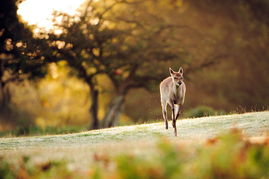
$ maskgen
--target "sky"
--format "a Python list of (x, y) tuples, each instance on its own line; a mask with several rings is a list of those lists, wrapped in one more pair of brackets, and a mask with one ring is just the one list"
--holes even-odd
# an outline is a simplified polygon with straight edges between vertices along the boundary
[(72, 15), (76, 13), (76, 9), (86, 0), (25, 0), (19, 5), (18, 9), (18, 13), (22, 18), (25, 21), (30, 25), (34, 25), (34, 24), (41, 28), (50, 29), (52, 28), (52, 24), (51, 20), (53, 11), (62, 11)]

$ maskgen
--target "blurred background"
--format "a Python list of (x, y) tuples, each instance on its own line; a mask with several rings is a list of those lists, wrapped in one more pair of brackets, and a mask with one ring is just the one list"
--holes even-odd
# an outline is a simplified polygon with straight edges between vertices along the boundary
[(194, 117), (241, 112), (267, 110), (269, 102), (269, 0), (202, 0), (87, 0), (73, 1), (56, 0), (52, 1), (30, 0), (1, 0), (0, 5), (0, 129), (0, 135), (7, 135), (6, 131), (13, 131), (12, 135), (25, 135), (31, 133), (60, 133), (155, 121), (162, 121), (159, 92), (159, 82), (170, 75), (167, 68), (171, 67), (176, 70), (183, 66), (185, 82), (187, 87), (186, 99), (181, 117)]

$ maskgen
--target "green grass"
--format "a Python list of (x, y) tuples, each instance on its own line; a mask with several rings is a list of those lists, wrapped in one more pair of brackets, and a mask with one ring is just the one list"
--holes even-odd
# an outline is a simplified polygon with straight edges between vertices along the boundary
[(169, 121), (169, 129), (165, 131), (163, 122), (111, 128), (70, 134), (23, 137), (0, 138), (0, 157), (4, 160), (17, 165), (25, 155), (30, 158), (32, 164), (37, 164), (53, 161), (66, 161), (68, 170), (75, 171), (85, 171), (94, 166), (95, 166), (95, 155), (105, 155), (110, 157), (117, 156), (122, 154), (148, 157), (158, 153), (158, 148), (156, 146), (163, 137), (174, 145), (183, 146), (188, 149), (190, 153), (196, 150), (197, 146), (201, 145), (209, 138), (213, 138), (228, 131), (232, 128), (236, 128), (240, 129), (245, 137), (259, 137), (269, 132), (269, 111), (264, 112), (257, 112), (241, 114), (219, 116), (190, 119), (185, 119), (177, 121), (178, 133), (178, 137), (174, 137), (173, 129)]

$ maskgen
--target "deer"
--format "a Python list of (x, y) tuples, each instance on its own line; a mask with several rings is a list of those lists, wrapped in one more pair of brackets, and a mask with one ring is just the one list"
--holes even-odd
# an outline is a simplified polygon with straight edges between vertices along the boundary
[(183, 80), (183, 69), (181, 66), (178, 71), (178, 72), (173, 71), (172, 68), (169, 67), (170, 76), (163, 80), (160, 84), (160, 97), (161, 101), (162, 113), (165, 124), (165, 128), (168, 129), (167, 107), (167, 103), (171, 107), (172, 113), (172, 125), (174, 129), (174, 135), (177, 136), (177, 130), (176, 121), (178, 117), (180, 112), (182, 111), (182, 107), (184, 103), (186, 90), (186, 86)]

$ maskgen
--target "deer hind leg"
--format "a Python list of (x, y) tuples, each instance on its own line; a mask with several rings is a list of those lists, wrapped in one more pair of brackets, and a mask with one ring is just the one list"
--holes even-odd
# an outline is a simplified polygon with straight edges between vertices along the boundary
[(174, 129), (174, 133), (176, 137), (177, 136), (177, 132), (176, 121), (178, 114), (178, 112), (179, 110), (177, 105), (173, 105), (172, 110), (172, 125)]
[(176, 137), (177, 136), (177, 132), (176, 119), (175, 122), (174, 127), (175, 125), (174, 129), (174, 133)]
[(162, 103), (162, 111), (163, 117), (165, 124), (165, 128), (168, 129), (168, 125), (167, 112), (167, 103)]

